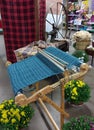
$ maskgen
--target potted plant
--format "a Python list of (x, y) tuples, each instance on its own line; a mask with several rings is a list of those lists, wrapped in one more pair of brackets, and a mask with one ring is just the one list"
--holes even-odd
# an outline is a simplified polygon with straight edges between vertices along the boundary
[(94, 130), (94, 117), (88, 116), (81, 116), (77, 118), (71, 118), (70, 121), (64, 124), (62, 130)]
[(19, 130), (19, 129), (27, 127), (34, 113), (34, 109), (29, 105), (24, 106), (20, 106), (16, 105), (14, 99), (10, 99), (8, 100), (4, 100), (0, 105), (0, 129), (5, 130)]
[(65, 100), (70, 103), (75, 104), (80, 104), (84, 102), (87, 102), (89, 100), (90, 96), (90, 87), (84, 82), (80, 80), (72, 80), (68, 82), (64, 85), (65, 91)]
[(87, 63), (89, 61), (89, 57), (86, 53), (85, 51), (81, 50), (77, 50), (73, 52), (72, 55), (78, 58), (85, 63)]

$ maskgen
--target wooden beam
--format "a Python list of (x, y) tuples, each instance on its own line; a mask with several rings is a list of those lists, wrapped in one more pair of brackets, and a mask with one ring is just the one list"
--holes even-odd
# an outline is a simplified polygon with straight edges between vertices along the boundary
[(41, 98), (38, 99), (38, 100), (41, 105), (43, 108), (45, 112), (49, 118), (55, 129), (56, 130), (60, 130), (57, 125), (50, 113), (47, 108), (43, 102)]
[(62, 109), (53, 101), (48, 97), (46, 95), (42, 94), (40, 94), (40, 96), (42, 100), (47, 102), (49, 104), (53, 106), (56, 110), (64, 115), (64, 117), (69, 118), (69, 114), (67, 113)]
[[(60, 93), (61, 97), (61, 108), (64, 112), (65, 106), (65, 102), (64, 98), (65, 100), (64, 95), (64, 88), (65, 82), (66, 84), (69, 80), (69, 71), (67, 70), (66, 69), (64, 73), (65, 81), (64, 79), (62, 83), (61, 81), (61, 95)], [(60, 130), (62, 130), (62, 127), (64, 123), (64, 114), (60, 113)]]

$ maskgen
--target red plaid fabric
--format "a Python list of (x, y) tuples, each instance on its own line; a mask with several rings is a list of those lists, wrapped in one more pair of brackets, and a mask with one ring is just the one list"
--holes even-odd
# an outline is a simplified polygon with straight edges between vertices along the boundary
[(2, 28), (2, 23), (0, 19), (0, 28)]
[[(39, 9), (40, 11), (40, 15), (39, 13), (40, 19), (40, 39), (46, 40), (45, 39), (45, 23), (46, 9), (46, 0), (40, 0), (40, 5), (39, 3), (40, 7)], [(44, 23), (44, 24), (43, 25), (43, 23)]]
[[(26, 44), (30, 44), (33, 41), (39, 40), (39, 39), (43, 40), (44, 40), (44, 33), (43, 33), (45, 25), (45, 11), (46, 13), (45, 4), (46, 4), (45, 1), (47, 0), (38, 0), (39, 5), (39, 14), (38, 12), (39, 18), (38, 16), (39, 22), (39, 30), (36, 27), (36, 23), (35, 6), (35, 0), (0, 0), (0, 4), (2, 20), (4, 33), (5, 43), (7, 59), (8, 60), (12, 62), (16, 62), (16, 58), (14, 53), (14, 49), (15, 50), (22, 47), (28, 45)], [(38, 39), (36, 39), (37, 31), (39, 31), (39, 34)]]

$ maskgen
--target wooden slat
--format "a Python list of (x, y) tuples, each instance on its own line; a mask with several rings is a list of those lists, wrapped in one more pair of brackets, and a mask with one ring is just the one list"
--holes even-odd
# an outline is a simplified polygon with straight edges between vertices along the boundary
[(40, 97), (38, 100), (46, 113), (49, 118), (55, 129), (56, 130), (60, 130), (57, 125), (50, 113), (45, 105), (41, 99)]

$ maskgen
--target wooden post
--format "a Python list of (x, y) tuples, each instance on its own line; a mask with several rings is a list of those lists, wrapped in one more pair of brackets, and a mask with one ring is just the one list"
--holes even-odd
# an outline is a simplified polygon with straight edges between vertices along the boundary
[(38, 81), (35, 85), (36, 89), (37, 92), (39, 89), (39, 83)]
[[(64, 112), (64, 82), (62, 82), (61, 85), (61, 110), (62, 108)], [(60, 130), (62, 130), (62, 127), (64, 123), (64, 114), (60, 113)]]
[[(65, 80), (63, 81), (61, 81), (61, 108), (64, 112), (65, 111), (64, 108), (65, 110), (65, 106), (64, 103), (65, 105), (64, 96), (64, 86), (67, 81), (68, 83), (69, 77), (69, 71), (67, 70), (65, 70), (64, 74)], [(62, 127), (64, 123), (64, 114), (60, 113), (61, 114), (60, 117), (60, 130), (62, 130)]]
[(55, 129), (56, 130), (60, 130), (57, 125), (55, 121), (54, 122), (53, 118), (46, 107), (41, 98), (38, 98), (38, 100), (43, 108), (45, 112), (49, 118)]
[(69, 118), (69, 114), (64, 111), (64, 110), (59, 107), (61, 106), (59, 106), (53, 101), (51, 99), (45, 95), (41, 93), (40, 92), (40, 96), (42, 100), (47, 102), (49, 104), (53, 106), (57, 111), (61, 113), (67, 118)]

